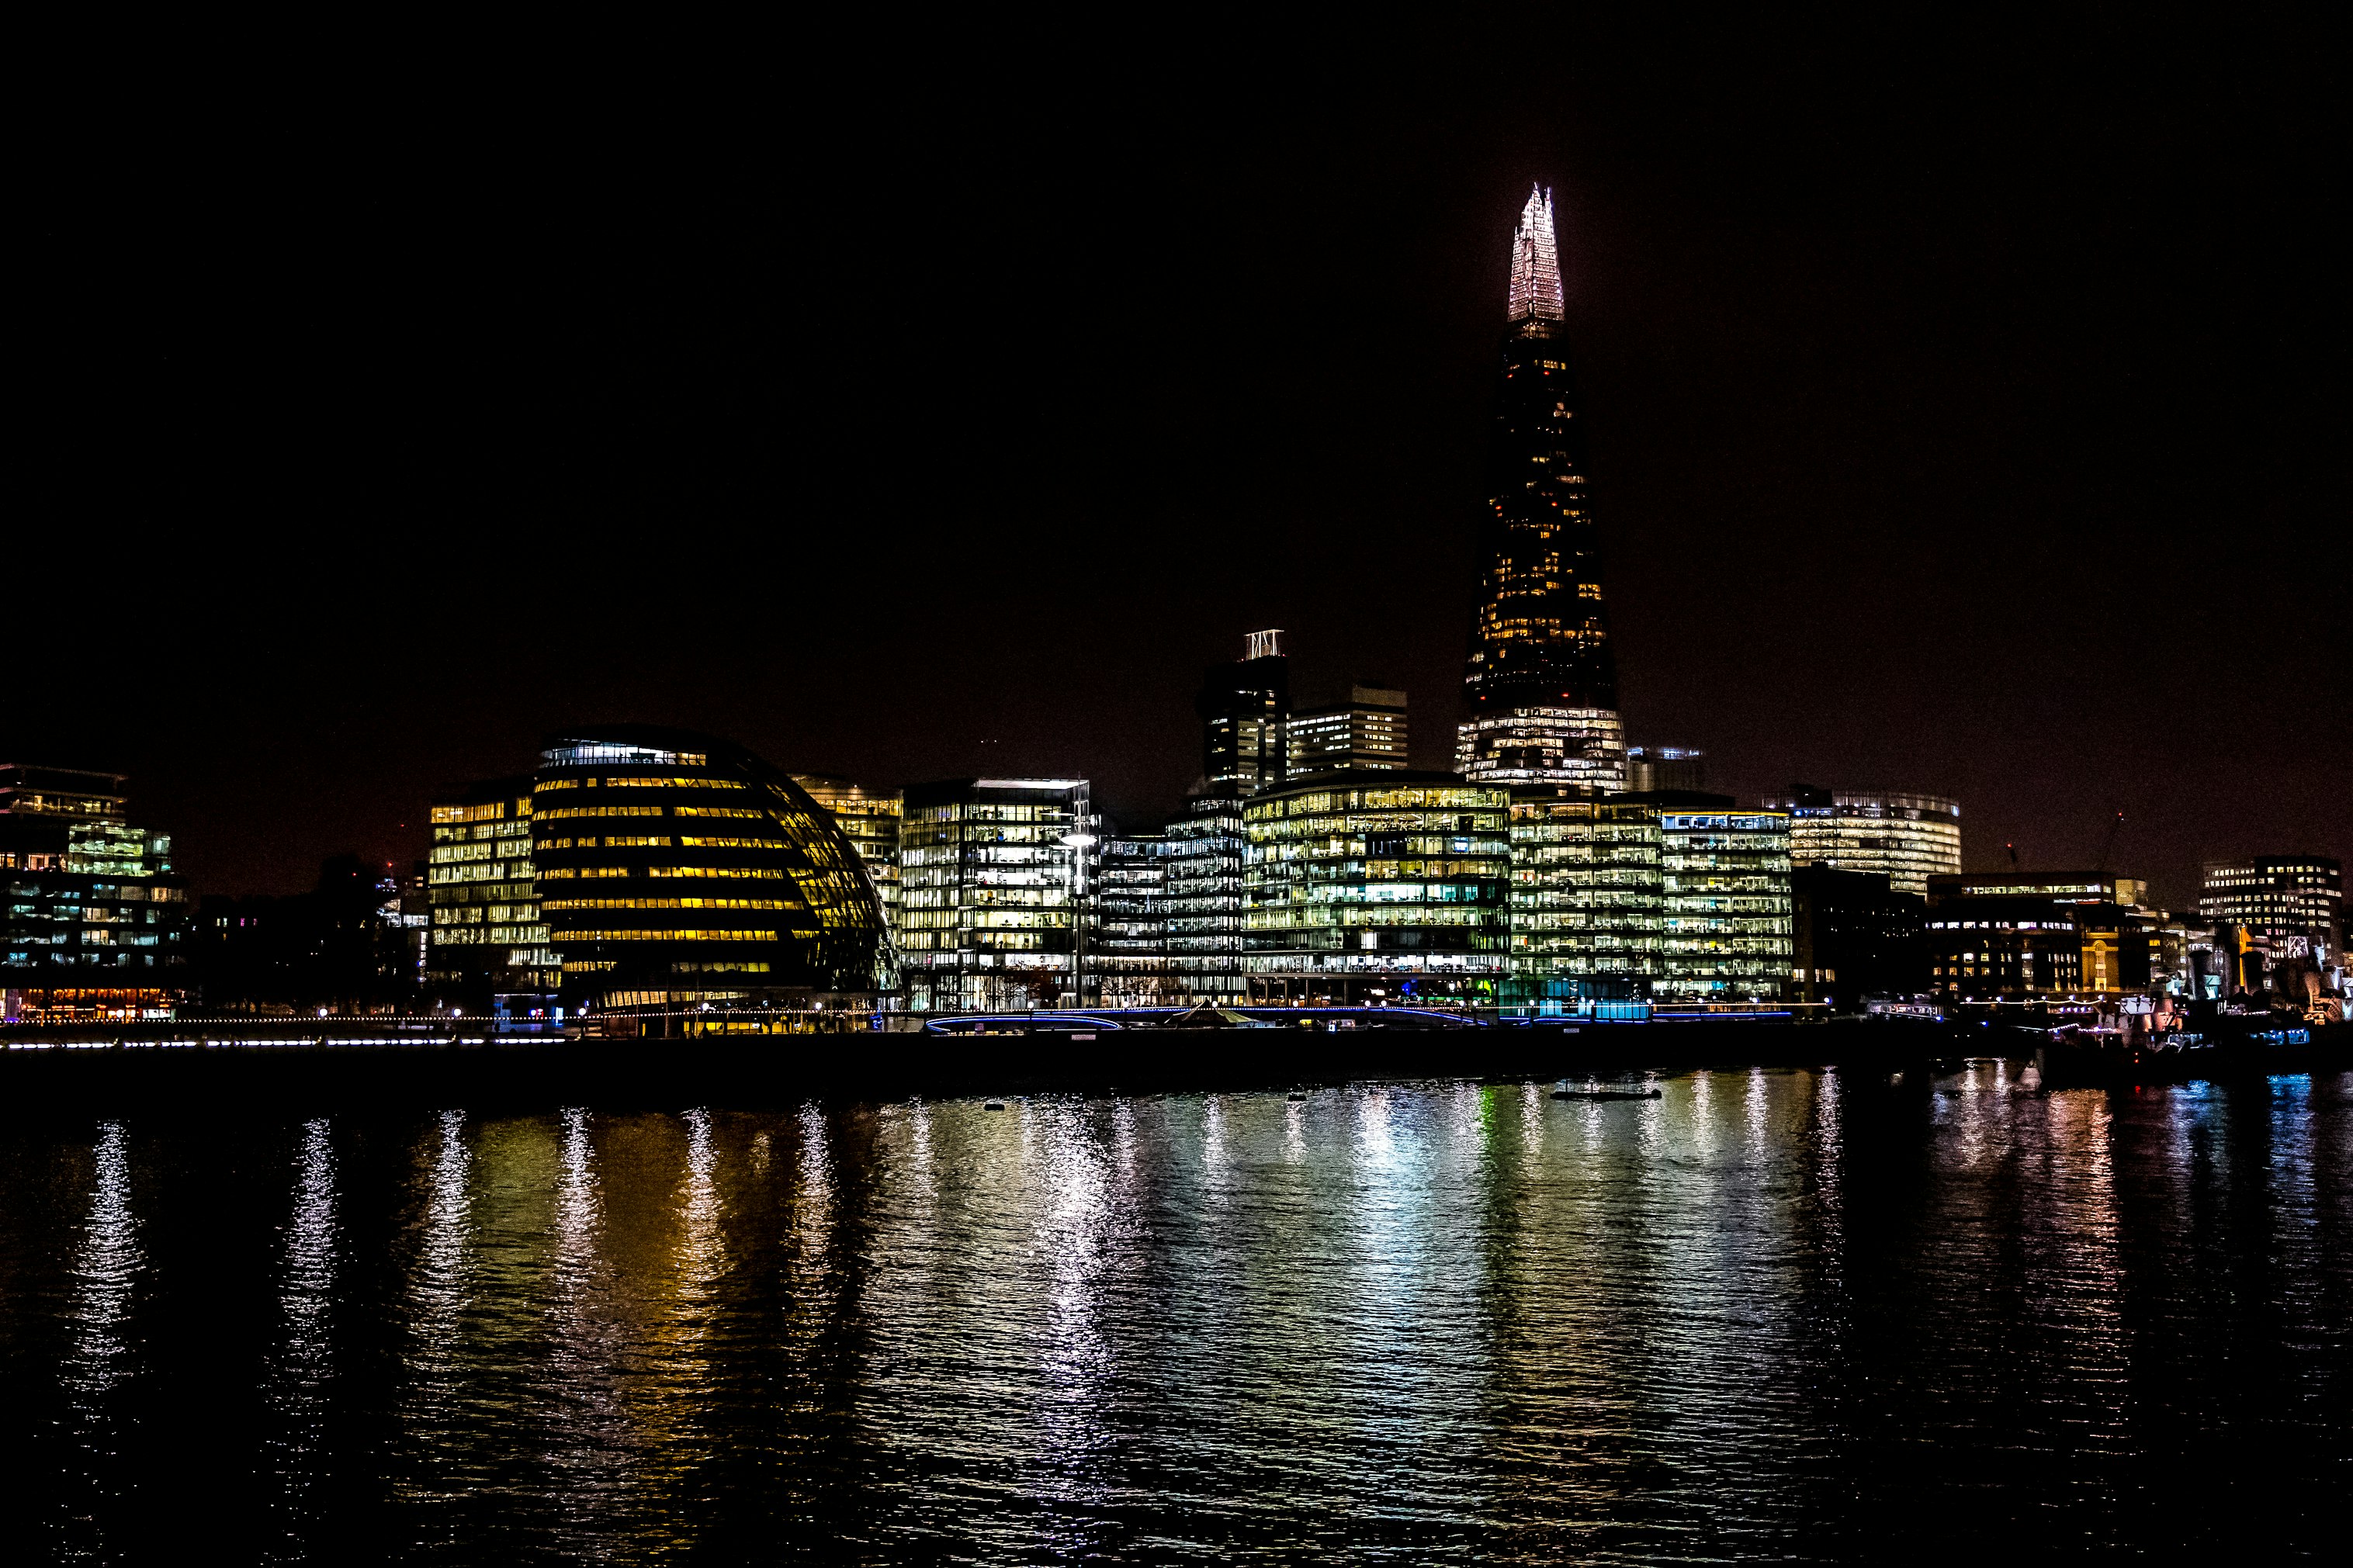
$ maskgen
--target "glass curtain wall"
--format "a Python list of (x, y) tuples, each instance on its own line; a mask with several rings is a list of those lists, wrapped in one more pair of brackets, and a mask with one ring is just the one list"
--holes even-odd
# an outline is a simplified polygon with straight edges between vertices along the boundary
[(1652, 988), (1657, 998), (1672, 1001), (1778, 1001), (1791, 979), (1793, 952), (1788, 816), (1781, 812), (1733, 809), (1689, 810), (1663, 807), (1658, 812), (1662, 903), (1662, 971)]
[(1082, 972), (1081, 904), (1089, 893), (1094, 817), (1085, 780), (963, 779), (909, 786), (901, 827), (902, 947), (910, 1007), (922, 1012), (985, 1012), (1072, 1006), (1092, 1002), (1092, 988)]
[(1244, 903), (1243, 872), (1246, 841), (1240, 798), (1198, 795), (1187, 803), (1185, 815), (1170, 823), (1162, 904), (1172, 994), (1177, 1002), (1225, 1004), (1240, 1000), (1246, 994), (1240, 954)]
[(1510, 946), (1504, 1001), (1544, 1014), (1573, 1012), (1588, 1002), (1648, 1000), (1662, 972), (1662, 888), (1658, 811), (1649, 805), (1613, 802), (1586, 793), (1558, 788), (1514, 793), (1511, 807)]
[(1445, 1002), (1493, 1005), (1504, 978), (1508, 920), (1510, 796), (1505, 790), (1442, 773), (1359, 773), (1334, 774), (1246, 802), (1244, 970), (1251, 1000), (1276, 1004)]

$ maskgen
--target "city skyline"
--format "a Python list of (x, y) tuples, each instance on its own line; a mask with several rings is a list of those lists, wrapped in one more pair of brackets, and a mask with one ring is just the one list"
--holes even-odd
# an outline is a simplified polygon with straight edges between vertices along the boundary
[[(306, 888), (327, 854), (413, 860), (437, 791), (522, 769), (543, 735), (574, 722), (662, 721), (732, 736), (776, 763), (883, 787), (971, 773), (1088, 776), (1110, 815), (1145, 821), (1175, 811), (1193, 773), (1192, 681), (1254, 626), (1287, 626), (1303, 706), (1370, 679), (1414, 696), (1413, 766), (1451, 765), (1449, 712), (1470, 608), (1495, 309), (1529, 184), (1556, 191), (1565, 315), (1588, 401), (1627, 741), (1705, 750), (1711, 784), (1754, 802), (1792, 786), (1930, 791), (1960, 800), (1969, 868), (2088, 866), (2122, 810), (2116, 859), (2186, 908), (2203, 860), (2234, 854), (2348, 851), (2343, 613), (2326, 603), (2342, 464), (2314, 370), (2338, 317), (2321, 291), (2314, 229), (2279, 205), (2274, 126), (2184, 148), (2154, 118), (2124, 147), (2046, 83), (2035, 135), (2122, 162), (2085, 192), (1931, 83), (1950, 124), (1854, 84), (1828, 82), (1852, 135), (1771, 114), (1709, 76), (1651, 102), (1594, 73), (1548, 111), (1441, 110), (1335, 163), (1288, 121), (1182, 153), (1136, 124), (1119, 150), (1181, 218), (1131, 248), (1116, 291), (1055, 245), (1117, 214), (1055, 181), (1014, 184), (990, 218), (968, 173), (941, 171), (943, 226), (1011, 246), (960, 275), (959, 320), (988, 370), (914, 446), (849, 421), (891, 384), (871, 351), (922, 363), (920, 337), (776, 315), (771, 284), (734, 261), (681, 290), (737, 238), (765, 257), (794, 231), (624, 175), (597, 218), (564, 177), (506, 219), (481, 182), (395, 179), (365, 194), (412, 219), (418, 249), (329, 248), (320, 277), (259, 288), (232, 275), (298, 222), (355, 239), (356, 195), (284, 207), (285, 168), (182, 216), (194, 244), (164, 306), (216, 288), (238, 331), (175, 315), (151, 350), (121, 221), (60, 206), (41, 256), (59, 307), (36, 345), (56, 425), (27, 504), (52, 532), (172, 519), (145, 569), (166, 603), (104, 624), (60, 593), (26, 606), (26, 636), (73, 661), (18, 685), (5, 721), (10, 760), (127, 772), (137, 819), (171, 832), (192, 884), (231, 892)], [(861, 324), (894, 275), (871, 258), (819, 279)], [(854, 230), (871, 197), (845, 175), (793, 220)], [(2162, 231), (2187, 167), (2213, 222)], [(1303, 213), (1341, 215), (1352, 264), (1317, 268), (1331, 230)], [(533, 225), (566, 242), (551, 302), (518, 291), (558, 256)], [(1132, 406), (1115, 420), (1082, 365), (1105, 366)], [(1151, 321), (1109, 335), (1107, 308), (1139, 300)], [(2196, 389), (2198, 442), (2179, 439), (2180, 386)], [(478, 230), (462, 266), (432, 247)]]

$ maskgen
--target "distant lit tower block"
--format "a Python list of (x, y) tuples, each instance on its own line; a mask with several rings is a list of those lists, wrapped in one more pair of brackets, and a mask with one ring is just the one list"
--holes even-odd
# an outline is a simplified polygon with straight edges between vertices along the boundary
[(1407, 694), (1403, 690), (1353, 685), (1348, 702), (1293, 713), (1289, 724), (1289, 773), (1293, 778), (1344, 769), (1403, 769), (1409, 766)]
[(1794, 866), (1815, 865), (1888, 876), (1894, 891), (1926, 897), (1930, 877), (1958, 875), (1961, 869), (1960, 807), (1955, 800), (1938, 795), (1897, 791), (1833, 791), (1799, 784), (1788, 802), (1767, 802), (1768, 806), (1789, 814), (1789, 856)]
[(1659, 810), (1651, 804), (1605, 800), (1574, 785), (1515, 790), (1511, 804), (1510, 937), (1504, 1002), (1540, 1013), (1574, 1012), (1588, 1001), (1648, 1000), (1662, 973), (1662, 896)]
[(2340, 963), (2344, 942), (2342, 863), (2333, 858), (2308, 854), (2247, 858), (2205, 863), (2198, 910), (2204, 919), (2242, 926), (2260, 941), (2272, 959), (2303, 958), (2324, 969)]
[(868, 789), (849, 780), (830, 775), (796, 773), (790, 776), (818, 805), (824, 807), (856, 847), (896, 940), (900, 903), (898, 862), (902, 799), (900, 792)]
[(1515, 231), (1507, 315), (1488, 467), (1489, 512), (1481, 546), (1482, 574), (1465, 682), (1465, 719), (1458, 731), (1457, 767), (1481, 783), (1583, 784), (1608, 791), (1626, 788), (1626, 754), (1604, 606), (1597, 531), (1588, 503), (1583, 434), (1563, 322), (1563, 299), (1550, 195), (1539, 189), (1530, 196)]
[(1280, 629), (1248, 633), (1243, 660), (1207, 668), (1196, 708), (1204, 726), (1203, 793), (1219, 796), (1248, 796), (1281, 784), (1285, 775), (1288, 747), (1289, 697), (1288, 661), (1282, 649)]

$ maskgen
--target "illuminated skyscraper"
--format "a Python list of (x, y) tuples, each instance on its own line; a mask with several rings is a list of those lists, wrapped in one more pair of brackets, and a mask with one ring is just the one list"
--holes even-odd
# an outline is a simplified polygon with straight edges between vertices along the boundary
[(1457, 767), (1475, 783), (1569, 784), (1615, 790), (1626, 787), (1625, 749), (1604, 608), (1597, 533), (1588, 505), (1584, 440), (1565, 334), (1563, 298), (1549, 193), (1532, 192), (1515, 233), (1498, 395), (1488, 466), (1489, 511), (1481, 550), (1482, 579), (1466, 676), (1466, 717), (1458, 733)]
[(1282, 649), (1279, 629), (1248, 633), (1242, 661), (1208, 667), (1196, 707), (1204, 726), (1204, 774), (1207, 793), (1221, 796), (1246, 796), (1280, 784), (1285, 774), (1289, 710), (1288, 661)]

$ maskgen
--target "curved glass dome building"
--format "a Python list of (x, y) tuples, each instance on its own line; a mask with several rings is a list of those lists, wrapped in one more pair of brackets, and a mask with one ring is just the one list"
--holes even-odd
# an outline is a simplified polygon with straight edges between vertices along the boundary
[(896, 966), (882, 906), (850, 839), (793, 779), (734, 743), (689, 732), (638, 725), (566, 731), (544, 746), (532, 792), (533, 847), (549, 944), (561, 953), (565, 1005), (599, 1009), (801, 1004), (826, 999), (870, 998), (896, 987)]

